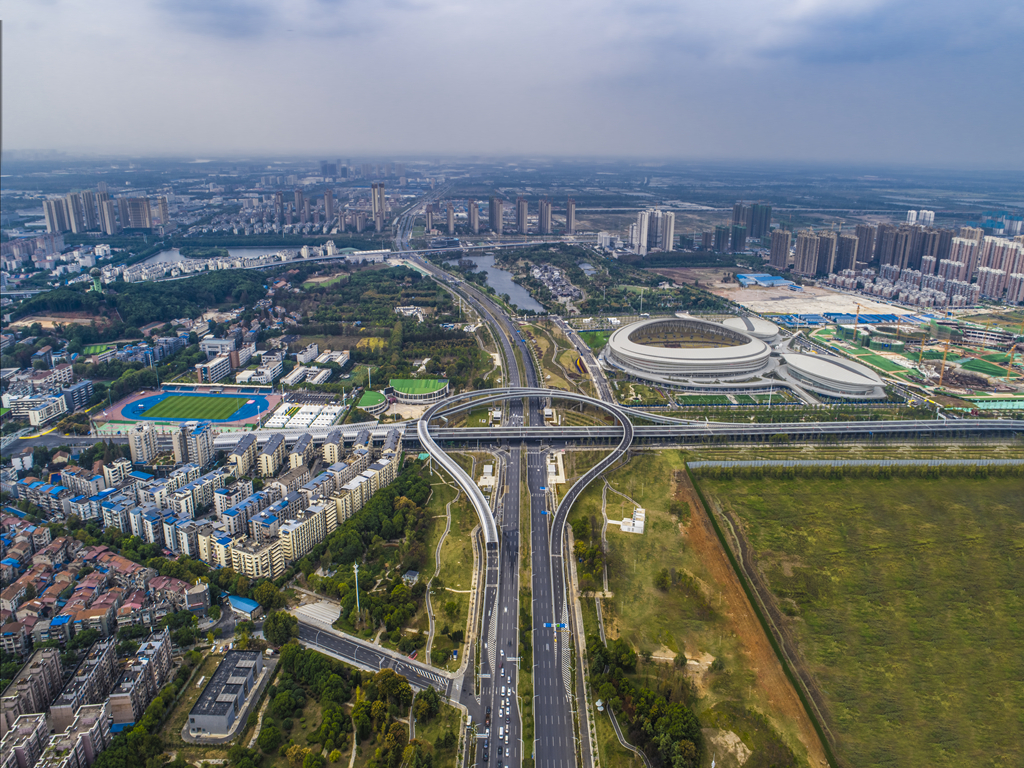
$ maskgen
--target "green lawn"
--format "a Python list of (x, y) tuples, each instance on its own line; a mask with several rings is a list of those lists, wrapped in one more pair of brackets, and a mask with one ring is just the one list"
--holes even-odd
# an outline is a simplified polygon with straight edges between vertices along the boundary
[(598, 352), (605, 347), (612, 332), (605, 329), (605, 331), (582, 331), (578, 333), (580, 337), (593, 351)]
[(724, 395), (679, 395), (675, 397), (677, 404), (682, 405), (731, 405), (732, 403), (728, 396)]
[(245, 404), (249, 398), (245, 397), (212, 397), (189, 395), (172, 395), (146, 411), (142, 414), (148, 418), (193, 419), (200, 420), (209, 419), (226, 419)]
[(435, 392), (443, 388), (447, 382), (443, 379), (391, 379), (388, 384), (397, 391), (407, 394), (427, 394)]
[(117, 345), (105, 344), (97, 344), (95, 345), (85, 346), (82, 351), (82, 355), (98, 355)]
[(907, 368), (886, 358), (876, 354), (868, 352), (869, 353), (859, 354), (856, 357), (857, 361), (874, 367), (886, 372), (902, 372), (907, 370)]
[(949, 767), (970, 765), (1019, 766), (1024, 750), (1024, 581), (1024, 522), (1020, 513), (1021, 478), (951, 479), (741, 479), (700, 481), (711, 498), (737, 514), (753, 548), (755, 560), (784, 611), (793, 616), (790, 625), (810, 670), (828, 701), (840, 761), (849, 766)]
[[(1007, 376), (1007, 372), (1005, 368), (999, 366), (981, 359), (971, 359), (961, 365), (962, 368), (966, 370), (980, 373), (985, 375), (1002, 378)], [(1019, 373), (1013, 372), (1012, 377), (1018, 377)]]

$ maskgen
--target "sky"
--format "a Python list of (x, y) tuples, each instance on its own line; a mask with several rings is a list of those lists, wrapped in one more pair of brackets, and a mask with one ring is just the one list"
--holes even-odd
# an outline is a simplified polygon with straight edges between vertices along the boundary
[(3, 149), (150, 156), (487, 156), (606, 157), (785, 162), (872, 163), (1007, 170), (1024, 169), (1024, 3), (1015, 0), (624, 0), (345, 0), (5, 0), (3, 16)]

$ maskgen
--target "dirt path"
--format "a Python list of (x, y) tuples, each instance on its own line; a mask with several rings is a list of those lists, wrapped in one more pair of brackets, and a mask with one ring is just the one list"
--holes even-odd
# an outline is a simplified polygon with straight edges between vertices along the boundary
[(828, 765), (821, 742), (801, 701), (786, 675), (719, 541), (706, 511), (685, 472), (677, 472), (674, 477), (675, 498), (688, 503), (692, 512), (688, 532), (689, 542), (720, 588), (729, 623), (739, 639), (761, 689), (773, 708), (783, 717), (796, 724), (800, 740), (807, 751), (812, 766)]

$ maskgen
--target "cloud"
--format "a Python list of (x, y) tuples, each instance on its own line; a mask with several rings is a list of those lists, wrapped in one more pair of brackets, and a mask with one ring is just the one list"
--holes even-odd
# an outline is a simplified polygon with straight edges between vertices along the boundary
[[(1015, 95), (1023, 62), (1024, 5), (997, 0), (914, 2), (901, 0), (721, 0), (501, 0), (475, 4), (465, 0), (217, 0), (94, 0), (90, 2), (9, 0), (5, 6), (5, 146), (166, 154), (479, 153), (642, 155), (730, 158), (975, 163), (1024, 165), (1024, 148), (1016, 135), (1024, 110)], [(976, 105), (964, 115), (949, 97), (954, 94)], [(998, 105), (999, 119), (983, 119), (987, 104)]]

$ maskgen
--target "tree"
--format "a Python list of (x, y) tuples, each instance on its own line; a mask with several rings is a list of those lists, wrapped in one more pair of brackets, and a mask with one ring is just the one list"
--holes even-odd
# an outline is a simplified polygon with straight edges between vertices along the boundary
[(271, 581), (264, 581), (254, 590), (253, 597), (265, 610), (271, 610), (281, 606), (284, 601), (277, 588)]
[(303, 763), (306, 755), (310, 750), (298, 744), (293, 744), (286, 752), (286, 757), (290, 766), (293, 768), (303, 768)]
[(267, 641), (276, 646), (284, 645), (292, 638), (298, 636), (298, 622), (296, 617), (284, 611), (277, 611), (269, 615), (264, 623), (263, 631)]
[(214, 605), (209, 608), (208, 613), (210, 619), (217, 621), (221, 618), (222, 612), (219, 606)]
[(670, 585), (670, 580), (669, 573), (667, 568), (662, 568), (655, 577), (654, 584), (656, 588), (662, 591), (667, 591)]

